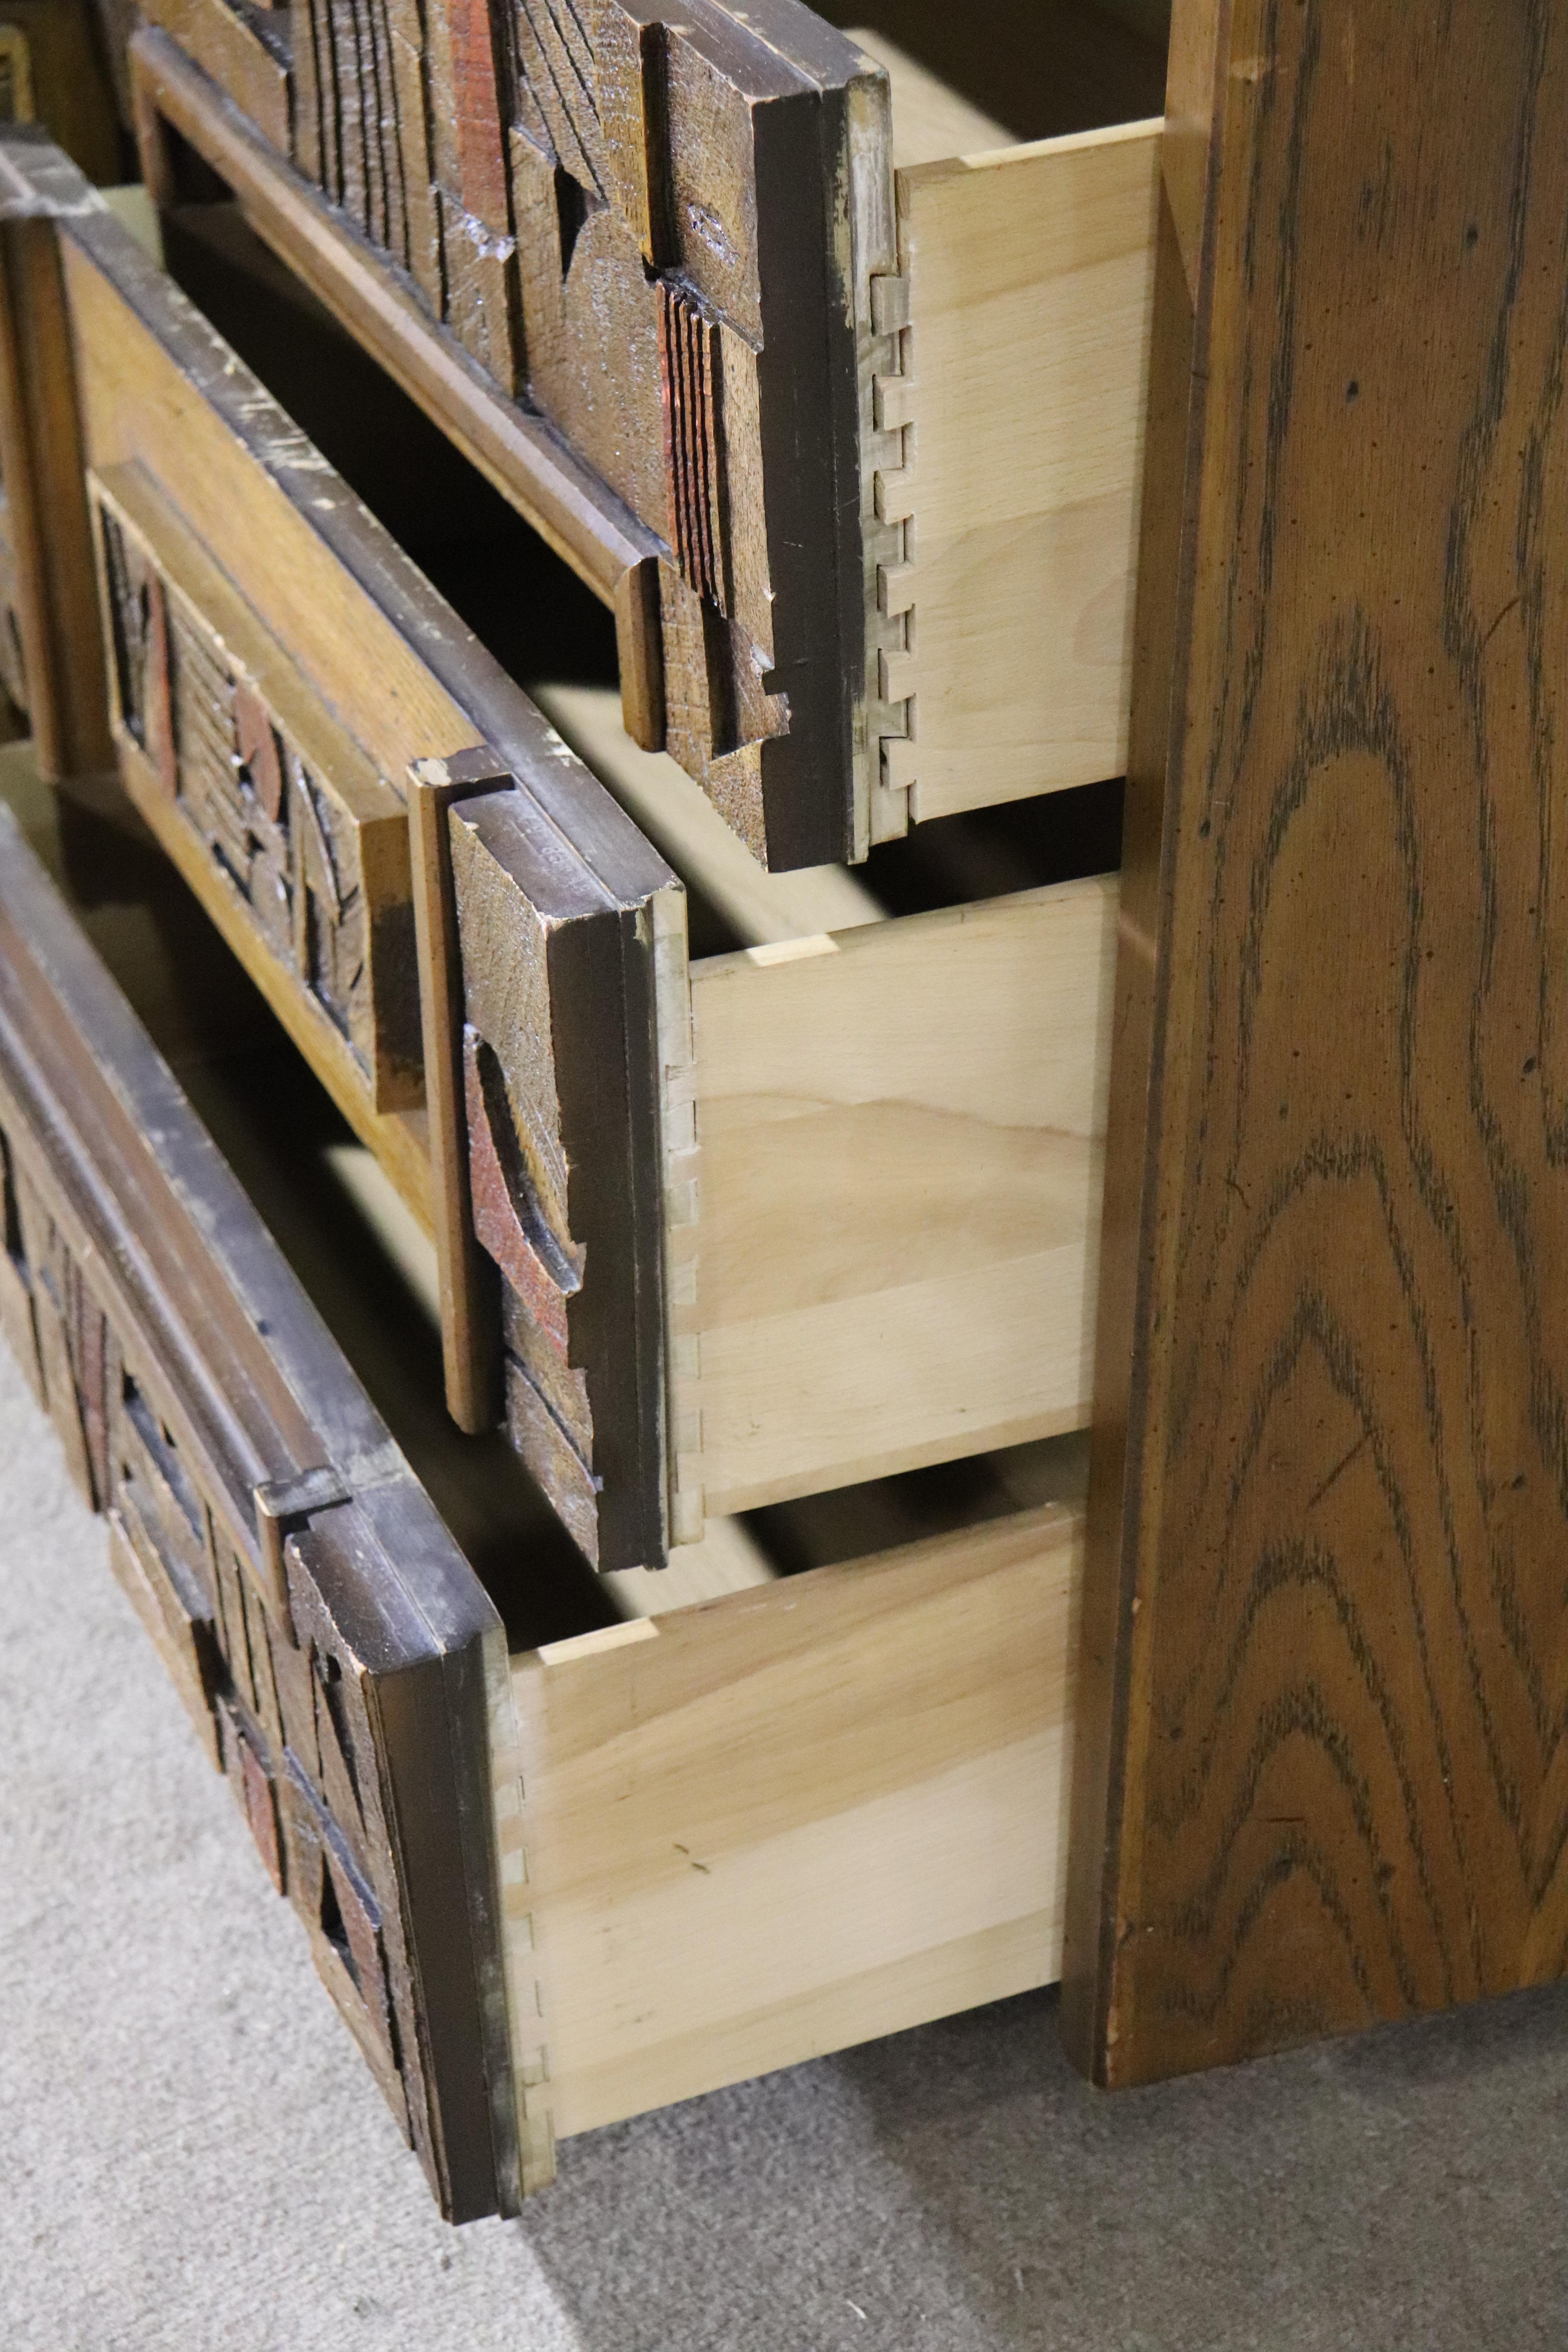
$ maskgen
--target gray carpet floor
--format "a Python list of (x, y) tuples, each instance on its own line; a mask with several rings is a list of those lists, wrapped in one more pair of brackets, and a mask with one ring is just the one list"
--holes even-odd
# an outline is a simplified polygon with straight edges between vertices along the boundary
[(103, 1533), (68, 1488), (54, 1436), (0, 1355), (0, 2344), (8, 2352), (964, 2352), (1355, 2347), (1565, 2347), (1568, 2329), (1568, 1994), (1552, 1991), (1115, 2100), (1085, 2089), (1060, 2057), (1050, 1996), (1011, 2001), (565, 2144), (559, 2182), (518, 2221), (447, 2230), (313, 1972), (300, 1929), (268, 1888), (226, 1788), (203, 1762), (173, 1692), (107, 1570)]

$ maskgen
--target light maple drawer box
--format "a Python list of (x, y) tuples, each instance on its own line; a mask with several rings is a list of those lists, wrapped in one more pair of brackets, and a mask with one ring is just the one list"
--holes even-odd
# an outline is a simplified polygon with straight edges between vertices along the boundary
[[(310, 0), (263, 13), (223, 0), (151, 0), (133, 49), (147, 180), (167, 202), (198, 188), (191, 150), (223, 177), (260, 230), (616, 607), (628, 732), (687, 767), (759, 857), (776, 867), (864, 858), (871, 845), (947, 812), (1121, 774), (1124, 766), (1133, 564), (1146, 376), (1165, 16), (1159, 0), (1106, 9), (994, 0), (966, 14), (888, 0), (875, 32), (841, 33), (794, 0), (740, 6), (611, 0), (565, 11), (538, 0), (379, 0), (359, 11)], [(996, 118), (1058, 134), (1019, 142)]]
[[(319, 1967), (450, 2216), (508, 2209), (552, 2177), (558, 2137), (1053, 1978), (1059, 1965), (1062, 1781), (1081, 1522), (1074, 1465), (1036, 1454), (969, 1473), (923, 1541), (921, 1486), (861, 1498), (861, 1525), (893, 1549), (816, 1541), (823, 1564), (784, 1576), (742, 1524), (719, 1522), (682, 1570), (594, 1580), (542, 1507), (507, 1484), (442, 1411), (434, 1335), (418, 1339), (422, 1244), (403, 1234), (392, 1255), (345, 1202), (381, 1194), (381, 1230), (397, 1234), (396, 1200), (284, 1043), (191, 1064), (191, 1080), (237, 1143), (237, 1165), (320, 1288), (331, 1331), (4, 807), (0, 806), (0, 1318), (89, 1499), (109, 1515), (113, 1563), (213, 1755), (227, 1772), (268, 1874), (301, 1916)], [(353, 1343), (386, 1396), (416, 1469), (381, 1420), (331, 1332)], [(493, 1578), (505, 1622), (432, 1504), (436, 1491)], [(191, 976), (179, 958), (159, 1000), (172, 1020), (189, 1013)], [(112, 938), (131, 959), (134, 905), (115, 904)], [(110, 844), (121, 901), (135, 857)]]
[[(103, 602), (115, 739), (128, 792), (441, 1252), (449, 1397), (463, 1427), (504, 1422), (586, 1555), (605, 1569), (657, 1564), (719, 1514), (1079, 1426), (1088, 1415), (1116, 882), (1104, 875), (875, 921), (879, 907), (843, 868), (770, 877), (672, 761), (637, 750), (592, 693), (540, 691), (637, 814), (633, 820), (185, 298), (100, 208), (65, 196), (55, 190)], [(461, 547), (442, 555), (452, 593), (489, 630)], [(688, 910), (701, 902), (731, 951), (692, 954)], [(492, 573), (504, 622), (514, 593), (510, 556)]]

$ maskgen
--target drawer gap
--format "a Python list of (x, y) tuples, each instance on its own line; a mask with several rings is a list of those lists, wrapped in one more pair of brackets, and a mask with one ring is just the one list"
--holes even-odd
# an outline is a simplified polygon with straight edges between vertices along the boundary
[[(934, 161), (987, 144), (1069, 135), (1162, 111), (1171, 17), (1168, 0), (990, 0), (959, 10), (944, 0), (825, 0), (816, 12), (858, 39), (891, 70), (896, 163)], [(1001, 141), (980, 141), (975, 118), (1006, 127)], [(900, 131), (900, 113), (912, 118), (910, 131)]]

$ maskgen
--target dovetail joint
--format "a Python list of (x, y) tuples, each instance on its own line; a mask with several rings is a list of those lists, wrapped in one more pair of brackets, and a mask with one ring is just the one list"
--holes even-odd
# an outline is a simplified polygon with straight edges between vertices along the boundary
[(917, 711), (913, 688), (915, 655), (915, 379), (910, 277), (907, 273), (870, 278), (870, 324), (877, 340), (868, 425), (869, 509), (866, 527), (873, 546), (875, 605), (868, 614), (868, 735), (875, 757), (870, 798), (870, 843), (900, 836), (908, 829)]
[(517, 2140), (517, 2189), (523, 2199), (552, 2182), (556, 2168), (549, 2054), (527, 1842), (527, 1800), (510, 1664), (504, 1635), (498, 1631), (486, 1643), (485, 1663), (496, 1858), (501, 1915), (502, 1970)]
[(700, 1142), (695, 1091), (695, 1059), (684, 892), (668, 891), (654, 901), (654, 947), (664, 1221), (664, 1271), (667, 1341), (666, 1442), (668, 1542), (673, 1546), (701, 1540), (706, 1509), (701, 1452), (700, 1257)]

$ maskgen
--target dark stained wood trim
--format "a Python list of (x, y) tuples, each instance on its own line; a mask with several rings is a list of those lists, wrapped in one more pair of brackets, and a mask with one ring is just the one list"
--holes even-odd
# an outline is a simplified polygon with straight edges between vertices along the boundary
[[(484, 780), (467, 796), (427, 770), (432, 801), (449, 795), (447, 861), (464, 849), (464, 877), (453, 893), (464, 1001), (447, 1018), (464, 1024), (467, 1121), (458, 1154), (469, 1179), (469, 1232), (484, 1227), (507, 1278), (505, 1374), (511, 1439), (585, 1554), (600, 1570), (665, 1566), (669, 1544), (662, 1179), (653, 898), (679, 886), (668, 867), (626, 866), (618, 878), (562, 857), (560, 838), (524, 790), (494, 791), (479, 756), (465, 764)], [(441, 763), (455, 784), (458, 762)], [(481, 1075), (493, 1055), (492, 1087)]]
[(495, 1611), (256, 1213), (26, 845), (11, 813), (0, 807), (0, 1157), (4, 1171), (0, 1293), (5, 1331), (56, 1422), (89, 1499), (110, 1517), (116, 1565), (215, 1756), (230, 1774), (270, 1875), (301, 1914), (317, 1963), (451, 2219), (516, 2208), (518, 2165), (493, 1837), (486, 1651), (505, 1640)]
[(447, 811), (454, 798), (510, 785), (510, 775), (482, 751), (477, 756), (416, 762), (409, 772), (409, 818), (415, 890), (415, 912), (447, 1404), (458, 1428), (473, 1435), (495, 1427), (501, 1415), (500, 1287), (496, 1265), (479, 1246), (472, 1224), (464, 1092), (462, 970), (452, 883)]
[[(52, 216), (61, 206), (96, 200), (77, 169), (32, 127), (7, 127), (0, 137), (0, 470), (9, 512), (30, 723), (39, 771), (49, 781), (102, 773), (114, 766), (68, 326)], [(58, 155), (62, 170), (51, 175), (46, 160)]]

